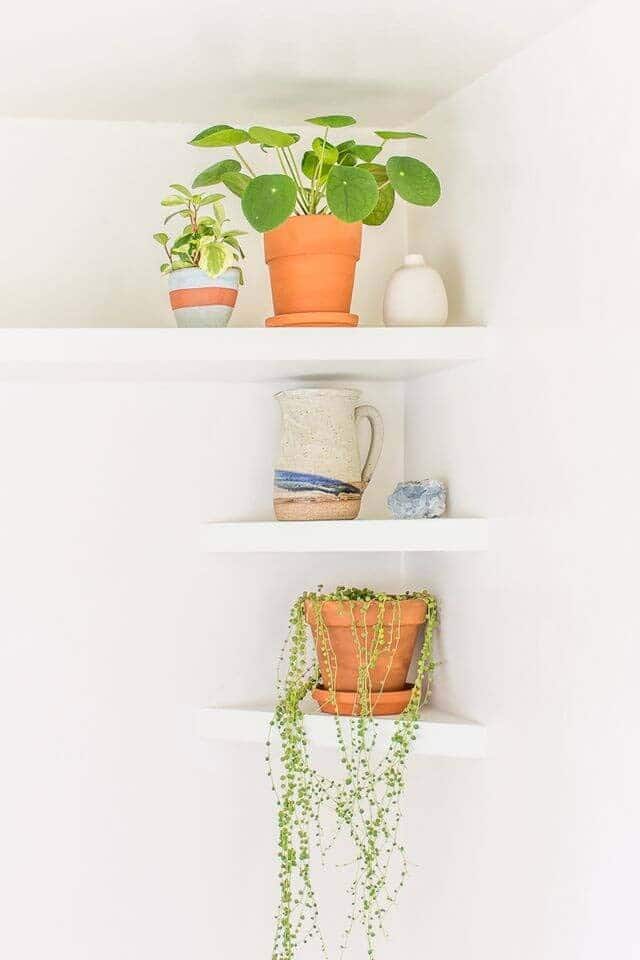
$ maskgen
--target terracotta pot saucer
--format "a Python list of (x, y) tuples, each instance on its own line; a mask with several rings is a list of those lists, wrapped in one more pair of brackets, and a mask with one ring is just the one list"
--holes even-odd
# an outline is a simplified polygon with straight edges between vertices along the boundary
[(282, 314), (270, 317), (265, 320), (265, 327), (350, 327), (358, 325), (359, 317), (355, 314), (326, 311), (311, 311), (303, 312)]
[[(336, 691), (335, 697), (337, 705), (330, 702), (330, 694), (326, 687), (319, 686), (312, 691), (312, 697), (320, 706), (322, 712), (344, 716), (358, 716), (357, 693), (349, 691)], [(402, 689), (395, 691), (384, 691), (380, 693), (372, 693), (372, 712), (374, 716), (384, 716), (400, 714), (408, 705), (414, 686), (407, 683)]]

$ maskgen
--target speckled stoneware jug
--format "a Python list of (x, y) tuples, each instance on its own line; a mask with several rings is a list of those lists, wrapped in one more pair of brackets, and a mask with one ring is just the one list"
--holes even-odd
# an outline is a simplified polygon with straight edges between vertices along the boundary
[[(378, 410), (370, 405), (357, 405), (361, 392), (353, 389), (323, 389), (305, 388), (280, 392), (275, 397), (280, 403), (282, 422), (280, 453), (276, 464), (274, 482), (274, 508), (277, 519), (290, 521), (354, 519), (359, 513), (362, 494), (371, 478), (381, 453), (383, 441), (383, 422)], [(356, 424), (363, 418), (367, 419), (371, 427), (371, 440), (365, 464), (361, 467)]]

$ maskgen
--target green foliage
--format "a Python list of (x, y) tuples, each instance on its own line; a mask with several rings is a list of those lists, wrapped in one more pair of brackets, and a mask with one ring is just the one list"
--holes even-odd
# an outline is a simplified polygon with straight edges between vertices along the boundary
[(344, 115), (330, 115), (312, 118), (308, 118), (306, 122), (316, 125), (333, 129), (340, 128), (356, 124), (357, 120), (352, 117)]
[[(198, 267), (214, 278), (236, 264), (244, 255), (237, 237), (245, 235), (244, 231), (226, 229), (224, 225), (228, 222), (222, 202), (225, 194), (217, 193), (211, 194), (193, 193), (186, 187), (180, 184), (171, 184), (176, 193), (160, 201), (163, 206), (181, 206), (165, 219), (165, 223), (173, 217), (179, 216), (189, 222), (171, 244), (168, 233), (160, 232), (153, 235), (154, 240), (164, 249), (167, 259), (160, 268), (162, 274), (190, 267)], [(211, 206), (211, 211), (202, 216), (200, 211)], [(240, 273), (240, 281), (243, 282), (242, 270), (237, 266)]]
[(381, 188), (390, 181), (385, 165), (374, 163), (364, 163), (360, 165), (361, 169), (366, 170), (372, 174), (379, 188)]
[(303, 156), (301, 167), (303, 173), (308, 179), (313, 181), (315, 177), (319, 186), (326, 182), (326, 178), (331, 169), (332, 164), (328, 162), (321, 162), (319, 156), (313, 151), (306, 151)]
[(322, 137), (318, 137), (313, 140), (312, 145), (312, 151), (323, 163), (331, 166), (337, 163), (339, 158), (339, 152), (336, 147), (332, 145)]
[(234, 264), (236, 255), (235, 250), (232, 245), (222, 242), (218, 242), (212, 237), (206, 237), (201, 240), (200, 247), (200, 253), (198, 263), (200, 268), (212, 276), (215, 277), (221, 274)]
[(384, 140), (399, 140), (415, 138), (416, 139), (427, 139), (424, 135), (417, 133), (409, 132), (387, 131), (375, 131), (377, 136)]
[(329, 208), (338, 218), (346, 222), (355, 222), (363, 220), (371, 213), (376, 206), (378, 198), (378, 188), (375, 180), (369, 172), (357, 167), (333, 166), (327, 180), (326, 195)]
[(248, 132), (241, 129), (233, 128), (228, 125), (222, 124), (207, 128), (196, 135), (189, 143), (199, 147), (220, 147), (235, 146), (247, 142), (250, 138)]
[(414, 204), (430, 206), (436, 203), (440, 196), (440, 184), (437, 176), (427, 165), (416, 159), (408, 157), (391, 157), (387, 163), (387, 172), (391, 183), (399, 195), (404, 199)]
[(388, 183), (379, 189), (377, 202), (375, 207), (369, 215), (362, 220), (364, 224), (374, 226), (381, 225), (389, 216), (394, 205), (395, 199), (395, 193), (392, 185)]
[(368, 163), (373, 161), (382, 150), (382, 146), (372, 145), (358, 145), (356, 144), (348, 151), (358, 159)]
[[(376, 160), (389, 140), (426, 139), (422, 134), (407, 131), (376, 131), (381, 144), (360, 144), (354, 139), (347, 139), (335, 145), (328, 140), (329, 129), (338, 129), (356, 124), (356, 118), (346, 115), (325, 115), (308, 119), (308, 123), (324, 128), (323, 135), (314, 138), (310, 148), (303, 151), (301, 159), (297, 160), (292, 148), (301, 140), (298, 133), (254, 125), (245, 130), (225, 124), (211, 126), (197, 134), (190, 142), (199, 147), (229, 147), (235, 155), (206, 168), (194, 180), (194, 188), (221, 183), (242, 199), (244, 213), (252, 226), (260, 232), (272, 230), (293, 214), (332, 214), (346, 222), (362, 221), (373, 226), (382, 224), (392, 212), (396, 194), (406, 201), (425, 206), (434, 204), (441, 193), (437, 176), (421, 161), (408, 157), (393, 157), (386, 165)], [(258, 174), (239, 147), (245, 143), (278, 162), (278, 173)], [(185, 187), (174, 185), (179, 196), (162, 201), (169, 206), (179, 206)], [(180, 210), (171, 215), (184, 216), (184, 211)]]
[(201, 187), (214, 185), (221, 182), (224, 175), (233, 172), (237, 172), (241, 170), (241, 164), (236, 159), (225, 159), (214, 164), (203, 171), (197, 176), (193, 182), (192, 187), (196, 189)]
[[(277, 806), (280, 898), (271, 960), (294, 960), (300, 947), (317, 938), (324, 958), (329, 955), (320, 928), (318, 906), (312, 880), (312, 857), (316, 848), (323, 863), (340, 834), (351, 841), (354, 849), (353, 874), (347, 892), (349, 906), (339, 956), (345, 951), (354, 927), (360, 925), (366, 939), (369, 960), (374, 960), (377, 937), (385, 932), (386, 916), (404, 885), (408, 869), (407, 853), (399, 832), (407, 760), (416, 732), (421, 704), (429, 697), (431, 675), (435, 667), (432, 647), (437, 615), (437, 601), (426, 591), (403, 595), (389, 595), (375, 591), (339, 587), (334, 594), (309, 593), (297, 598), (291, 610), (289, 634), (280, 655), (276, 706), (267, 743), (267, 766)], [(353, 640), (361, 666), (358, 673), (359, 716), (335, 719), (335, 734), (343, 776), (327, 777), (312, 763), (301, 703), (321, 679), (315, 647), (309, 642), (304, 605), (311, 604), (325, 663), (332, 664), (329, 636), (321, 614), (324, 602), (335, 600), (343, 603), (350, 614)], [(424, 637), (416, 668), (415, 686), (407, 707), (395, 720), (389, 746), (379, 759), (374, 757), (379, 726), (372, 718), (371, 671), (381, 654), (387, 656), (398, 642), (400, 625), (399, 604), (402, 599), (422, 599), (425, 605)], [(364, 623), (366, 612), (374, 601), (379, 604), (375, 624), (367, 629), (364, 641), (355, 627)], [(276, 729), (280, 738), (280, 772), (278, 776), (271, 759), (271, 736)], [(385, 636), (384, 618), (386, 608), (393, 607), (398, 612)], [(328, 685), (335, 705), (335, 674)], [(329, 838), (326, 834), (328, 816), (333, 820)]]
[(251, 142), (274, 148), (283, 148), (291, 146), (297, 142), (301, 137), (297, 134), (284, 132), (260, 126), (251, 126), (248, 131)]
[(287, 219), (293, 212), (295, 208), (297, 195), (297, 185), (291, 177), (285, 175), (275, 174), (256, 177), (249, 182), (242, 196), (242, 206), (244, 214), (251, 225), (261, 233), (275, 228)]
[(224, 185), (233, 193), (241, 198), (251, 178), (240, 172), (233, 171), (228, 173), (224, 173), (221, 178)]

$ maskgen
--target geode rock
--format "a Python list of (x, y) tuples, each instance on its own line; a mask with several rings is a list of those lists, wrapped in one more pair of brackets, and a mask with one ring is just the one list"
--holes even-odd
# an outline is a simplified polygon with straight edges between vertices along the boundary
[(433, 518), (441, 516), (446, 510), (446, 487), (441, 481), (430, 479), (420, 481), (410, 481), (397, 484), (396, 488), (387, 499), (388, 506), (394, 517), (398, 519)]

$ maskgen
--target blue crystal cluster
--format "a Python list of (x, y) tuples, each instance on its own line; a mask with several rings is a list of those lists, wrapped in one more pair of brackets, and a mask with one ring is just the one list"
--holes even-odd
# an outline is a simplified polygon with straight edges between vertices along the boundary
[(395, 518), (400, 519), (433, 518), (441, 516), (446, 510), (446, 487), (441, 481), (429, 479), (418, 481), (410, 481), (399, 483), (393, 492), (387, 499), (387, 503), (391, 512)]

